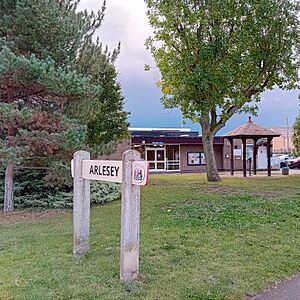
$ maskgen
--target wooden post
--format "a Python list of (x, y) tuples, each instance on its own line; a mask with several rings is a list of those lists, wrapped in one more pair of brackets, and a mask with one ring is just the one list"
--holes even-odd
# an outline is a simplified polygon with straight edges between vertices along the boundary
[(247, 169), (246, 171), (247, 167), (246, 154), (246, 138), (242, 138), (243, 148), (243, 176), (245, 177), (247, 176), (246, 172), (247, 174)]
[(141, 160), (139, 151), (133, 150), (126, 150), (123, 155), (122, 188), (121, 215), (121, 235), (120, 268), (120, 279), (124, 282), (130, 282), (136, 280), (139, 274), (139, 244), (140, 210), (140, 186), (132, 184), (132, 165), (133, 161)]
[(257, 144), (257, 140), (255, 137), (253, 140), (253, 146), (254, 144), (253, 151), (253, 174), (256, 175), (257, 173), (257, 148), (258, 150)]
[(230, 138), (229, 141), (230, 141), (231, 151), (230, 163), (231, 165), (231, 175), (234, 175), (234, 145), (233, 138)]
[(82, 160), (90, 160), (90, 153), (86, 151), (78, 151), (74, 153), (74, 178), (73, 180), (74, 184), (73, 207), (73, 223), (74, 228), (73, 251), (73, 255), (77, 257), (83, 255), (90, 249), (89, 242), (90, 218), (90, 180), (86, 180), (82, 178)]
[(267, 162), (268, 176), (271, 176), (271, 144), (272, 138), (268, 137), (267, 140)]
[(251, 156), (249, 159), (249, 176), (251, 176), (252, 160)]

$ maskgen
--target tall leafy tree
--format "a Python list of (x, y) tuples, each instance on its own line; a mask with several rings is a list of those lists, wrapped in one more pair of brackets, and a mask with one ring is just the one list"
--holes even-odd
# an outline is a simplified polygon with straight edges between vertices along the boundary
[[(102, 50), (101, 42), (92, 42), (92, 36), (100, 26), (104, 16), (105, 2), (98, 12), (77, 11), (78, 0), (2, 0), (0, 5), (0, 159), (7, 165), (5, 185), (5, 210), (11, 210), (13, 206), (13, 171), (16, 164), (36, 166), (47, 166), (53, 174), (53, 166), (60, 166), (63, 159), (70, 158), (71, 152), (81, 147), (93, 147), (101, 152), (126, 135), (127, 131), (126, 114), (123, 110), (123, 98), (116, 78), (117, 74), (113, 63), (119, 51), (117, 48), (111, 55), (106, 49)], [(54, 178), (49, 174), (48, 178)]]
[(300, 114), (296, 119), (296, 120), (293, 127), (294, 127), (293, 142), (295, 149), (295, 155), (300, 156)]
[(285, 89), (295, 88), (298, 83), (299, 49), (299, 2), (294, 0), (211, 0), (207, 1), (191, 0), (146, 0), (150, 23), (154, 29), (154, 36), (149, 38), (146, 43), (150, 50), (163, 77), (159, 83), (164, 95), (162, 101), (166, 108), (179, 107), (185, 117), (200, 123), (202, 130), (203, 143), (207, 166), (207, 176), (209, 181), (220, 181), (213, 150), (213, 141), (216, 134), (234, 114), (243, 111), (255, 113), (262, 92), (275, 86)]

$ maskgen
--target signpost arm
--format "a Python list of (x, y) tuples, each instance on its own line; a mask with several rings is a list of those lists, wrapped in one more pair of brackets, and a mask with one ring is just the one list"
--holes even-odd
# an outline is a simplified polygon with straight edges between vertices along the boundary
[(139, 274), (139, 238), (140, 216), (140, 186), (132, 184), (133, 161), (142, 160), (139, 152), (135, 150), (128, 150), (123, 153), (122, 190), (121, 219), (121, 238), (120, 269), (120, 279), (124, 282), (128, 282), (136, 280)]
[(73, 207), (73, 221), (74, 227), (73, 250), (73, 255), (77, 257), (83, 255), (90, 249), (89, 242), (90, 218), (90, 180), (84, 179), (82, 177), (82, 160), (90, 160), (90, 153), (86, 151), (78, 151), (74, 153), (73, 167), (74, 171), (74, 184)]

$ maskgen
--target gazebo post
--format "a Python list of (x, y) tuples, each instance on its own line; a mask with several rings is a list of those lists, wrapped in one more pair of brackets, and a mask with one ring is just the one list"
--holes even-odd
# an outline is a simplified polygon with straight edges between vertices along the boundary
[(246, 153), (246, 138), (242, 138), (243, 148), (243, 177), (246, 177), (247, 176), (246, 171), (247, 173), (247, 168)]
[(231, 167), (231, 174), (233, 177), (234, 173), (234, 147), (233, 138), (229, 138), (229, 140), (231, 147), (231, 155), (230, 159)]
[(257, 138), (253, 138), (254, 147), (253, 148), (253, 174), (256, 175), (257, 173)]
[(268, 176), (271, 176), (271, 145), (272, 137), (268, 137), (267, 140), (267, 162)]

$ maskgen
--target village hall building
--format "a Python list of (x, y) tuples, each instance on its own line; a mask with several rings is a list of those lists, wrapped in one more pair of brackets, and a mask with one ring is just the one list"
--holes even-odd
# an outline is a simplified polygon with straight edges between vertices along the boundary
[[(117, 146), (116, 151), (109, 155), (100, 157), (102, 159), (121, 160), (123, 152), (129, 149), (134, 149), (140, 152), (142, 158), (149, 162), (150, 172), (180, 172), (184, 173), (193, 172), (206, 172), (206, 162), (203, 147), (202, 138), (197, 131), (185, 128), (130, 128), (130, 139), (125, 140)], [(214, 150), (217, 167), (220, 171), (241, 170), (245, 164), (243, 164), (243, 160), (253, 159), (253, 153), (256, 152), (256, 165), (257, 170), (266, 170), (268, 167), (268, 146), (271, 147), (270, 140), (266, 134), (277, 136), (279, 135), (270, 129), (266, 129), (252, 122), (250, 117), (249, 121), (233, 131), (238, 132), (247, 130), (254, 131), (258, 134), (254, 139), (247, 138), (246, 142), (238, 138), (233, 141), (230, 137), (230, 133), (224, 136), (216, 136), (214, 139)]]

